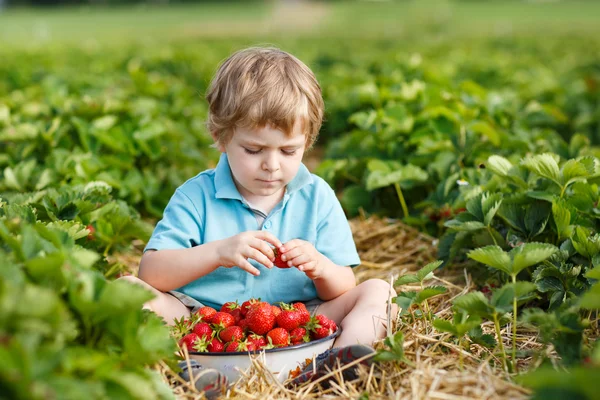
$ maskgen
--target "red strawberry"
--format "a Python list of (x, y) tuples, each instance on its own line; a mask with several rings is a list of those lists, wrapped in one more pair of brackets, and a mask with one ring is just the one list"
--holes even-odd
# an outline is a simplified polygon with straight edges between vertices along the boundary
[(254, 334), (252, 334), (248, 336), (247, 340), (249, 344), (252, 343), (255, 347), (256, 350), (259, 350), (263, 348), (268, 344), (267, 340), (263, 336)]
[(248, 310), (246, 319), (248, 324), (249, 329), (255, 333), (261, 335), (265, 334), (273, 328), (275, 324), (275, 317), (273, 313), (271, 305), (267, 303), (262, 303)]
[(219, 335), (220, 339), (224, 342), (238, 341), (242, 339), (243, 339), (244, 335), (242, 328), (238, 326), (230, 326), (221, 331)]
[(291, 303), (293, 304), (291, 305), (296, 309), (300, 311), (301, 310), (307, 311), (306, 305), (304, 303), (300, 302)]
[(186, 335), (179, 341), (179, 346), (182, 348), (187, 347), (188, 351), (193, 351), (195, 343), (200, 339), (197, 334), (193, 333), (190, 333)]
[(253, 306), (260, 303), (260, 298), (252, 298), (242, 303), (241, 312), (243, 317), (245, 317), (249, 309)]
[(281, 254), (277, 248), (275, 248), (273, 249), (275, 256), (274, 265), (279, 268), (290, 268), (290, 267), (285, 260), (284, 262), (281, 258)]
[(242, 328), (242, 329), (245, 333), (248, 329), (248, 324), (246, 319), (241, 319), (237, 325)]
[(213, 308), (211, 307), (205, 306), (203, 307), (202, 307), (196, 311), (196, 315), (200, 316), (204, 322), (210, 323), (212, 318), (217, 311)]
[(219, 329), (223, 329), (234, 325), (235, 321), (234, 317), (230, 314), (225, 312), (218, 312), (214, 314), (214, 315), (211, 319), (211, 321), (216, 328)]
[(284, 347), (289, 345), (290, 341), (290, 336), (287, 330), (280, 328), (275, 328), (267, 333), (267, 338), (274, 346), (279, 347)]
[(207, 349), (210, 352), (223, 352), (225, 347), (224, 348), (224, 344), (216, 338), (213, 338), (211, 342), (208, 344)]
[(234, 310), (240, 308), (240, 305), (235, 301), (233, 302), (228, 302), (224, 303), (222, 307), (220, 309), (221, 312), (227, 312), (229, 313)]
[(237, 309), (232, 310), (228, 313), (234, 317), (234, 324), (237, 326), (243, 317), (241, 313), (241, 308), (237, 308)]
[(225, 348), (225, 352), (234, 352), (243, 351), (239, 349), (240, 347), (240, 343), (235, 341), (227, 344)]
[(319, 339), (324, 338), (330, 335), (334, 332), (330, 323), (330, 320), (325, 316), (320, 314), (316, 316), (311, 321), (311, 328), (312, 334), (311, 336), (315, 339)]
[(307, 332), (305, 328), (296, 328), (291, 331), (290, 332), (290, 340), (292, 344), (299, 344), (305, 342), (309, 342), (310, 340), (309, 335), (307, 335)]
[(271, 305), (272, 311), (274, 316), (277, 317), (281, 312), (282, 311), (281, 308), (275, 305)]
[(310, 318), (310, 314), (307, 309), (304, 303), (298, 302), (292, 304), (293, 307), (300, 313), (301, 317), (301, 326), (306, 324), (309, 322)]
[(281, 303), (282, 310), (280, 314), (276, 316), (276, 321), (278, 326), (290, 331), (300, 326), (302, 321), (300, 312), (298, 311), (289, 304)]
[(211, 339), (213, 334), (213, 331), (210, 326), (206, 323), (201, 322), (197, 324), (196, 324), (193, 329), (193, 333), (197, 334), (199, 338), (206, 338)]

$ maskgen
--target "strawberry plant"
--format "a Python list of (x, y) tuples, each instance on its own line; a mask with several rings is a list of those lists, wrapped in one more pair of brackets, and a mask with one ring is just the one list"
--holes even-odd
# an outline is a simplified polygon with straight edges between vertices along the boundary
[[(445, 293), (448, 290), (443, 286), (424, 286), (424, 282), (434, 278), (433, 271), (441, 265), (443, 261), (436, 261), (426, 265), (414, 274), (409, 274), (401, 276), (395, 281), (394, 285), (397, 286), (415, 283), (420, 284), (420, 291), (406, 291), (400, 292), (393, 300), (401, 309), (401, 315), (408, 313), (412, 305), (417, 305), (421, 311), (420, 314), (430, 321), (432, 317), (429, 308), (427, 300), (435, 296)], [(425, 312), (421, 309), (421, 304), (424, 304)]]
[[(478, 327), (480, 328), (481, 320), (478, 316), (472, 316), (460, 311), (455, 311), (453, 314), (453, 320), (449, 321), (437, 318), (432, 321), (433, 326), (439, 331), (449, 333), (455, 336), (458, 340), (460, 349), (464, 348), (463, 340), (467, 332), (471, 331)], [(461, 350), (459, 353), (459, 358), (460, 368), (463, 369), (463, 354)]]
[(3, 205), (0, 220), (0, 257), (3, 261), (0, 270), (0, 302), (2, 306), (0, 332), (2, 338), (0, 376), (4, 394), (11, 398), (41, 399), (49, 397), (134, 398), (142, 391), (155, 398), (171, 398), (172, 394), (155, 372), (145, 368), (161, 360), (173, 360), (174, 342), (169, 338), (167, 329), (160, 318), (141, 309), (143, 303), (153, 296), (142, 288), (119, 281), (108, 282), (94, 267), (100, 255), (77, 244), (71, 228), (77, 223), (47, 224), (35, 220), (35, 215), (29, 207)]

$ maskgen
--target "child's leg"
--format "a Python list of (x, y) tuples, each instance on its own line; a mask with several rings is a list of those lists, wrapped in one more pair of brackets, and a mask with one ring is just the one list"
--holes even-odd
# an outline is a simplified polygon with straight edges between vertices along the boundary
[[(387, 304), (389, 296), (396, 296), (395, 292), (388, 282), (378, 279), (370, 279), (358, 285), (352, 289), (336, 298), (320, 305), (317, 312), (324, 315), (333, 320), (342, 327), (342, 333), (334, 343), (334, 347), (343, 347), (359, 343), (372, 346), (374, 341), (385, 337), (387, 316)], [(392, 303), (392, 319), (394, 319), (398, 307)]]
[(184, 304), (171, 294), (162, 292), (156, 289), (144, 281), (134, 276), (124, 276), (118, 279), (140, 285), (152, 292), (156, 297), (144, 304), (143, 308), (154, 312), (165, 320), (168, 325), (174, 325), (174, 319), (178, 319), (183, 316), (188, 317), (190, 316), (190, 310)]

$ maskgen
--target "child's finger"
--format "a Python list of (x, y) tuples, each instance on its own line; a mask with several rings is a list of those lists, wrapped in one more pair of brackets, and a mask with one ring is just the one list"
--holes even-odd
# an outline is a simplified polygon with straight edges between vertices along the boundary
[(305, 254), (301, 254), (287, 262), (289, 266), (298, 266), (307, 263), (311, 261), (310, 257)]
[(254, 231), (254, 236), (259, 239), (263, 240), (270, 243), (274, 246), (278, 248), (282, 247), (283, 245), (280, 240), (276, 238), (273, 234), (267, 231)]
[(237, 263), (240, 268), (253, 275), (256, 276), (260, 275), (260, 271), (250, 264), (247, 260), (242, 258), (241, 256), (238, 263)]
[(314, 270), (316, 266), (316, 262), (314, 261), (310, 261), (308, 262), (298, 266), (298, 269), (303, 272), (309, 272)]
[[(297, 247), (296, 247), (292, 249), (289, 249), (284, 253), (280, 256), (283, 261), (287, 261), (292, 260), (302, 254), (302, 252), (301, 248)], [(285, 246), (287, 250), (287, 243)]]
[[(259, 249), (254, 248), (250, 247), (245, 253), (244, 255), (246, 258), (250, 258), (262, 264), (268, 268), (272, 268), (273, 264), (271, 260)], [(264, 244), (268, 247), (266, 243)]]
[(266, 241), (258, 239), (254, 239), (250, 245), (250, 246), (256, 249), (266, 256), (269, 260), (273, 260), (275, 256), (273, 249), (269, 245)]
[(288, 252), (293, 249), (299, 247), (304, 242), (301, 240), (297, 239), (293, 239), (289, 241), (282, 245), (284, 249), (282, 251), (287, 253)]

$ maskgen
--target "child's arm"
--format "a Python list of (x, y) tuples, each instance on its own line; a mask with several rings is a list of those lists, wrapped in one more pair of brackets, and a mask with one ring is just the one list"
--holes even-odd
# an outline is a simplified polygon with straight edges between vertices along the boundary
[(282, 253), (282, 260), (287, 262), (291, 266), (296, 267), (307, 275), (314, 282), (319, 298), (326, 301), (335, 298), (356, 286), (356, 282), (354, 274), (351, 267), (335, 265), (329, 258), (322, 254), (309, 242), (299, 239), (295, 239), (288, 242), (283, 246)]
[(159, 290), (164, 292), (178, 288), (212, 272), (220, 266), (228, 268), (237, 266), (254, 275), (260, 275), (259, 271), (248, 262), (248, 258), (253, 259), (269, 268), (273, 267), (274, 254), (267, 242), (277, 247), (282, 246), (281, 242), (269, 232), (263, 231), (249, 231), (224, 239), (189, 248), (176, 249), (150, 250), (144, 253), (140, 265), (139, 278)]

